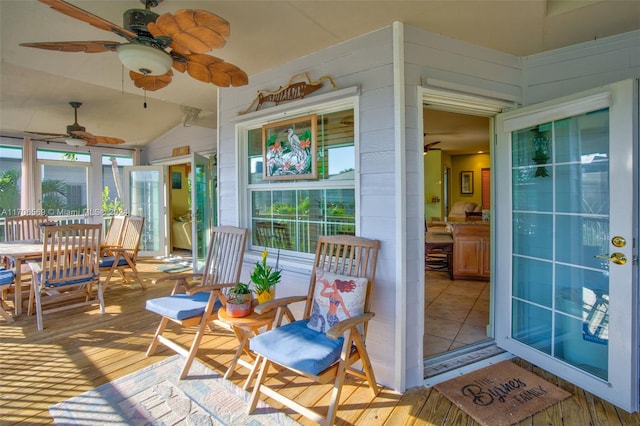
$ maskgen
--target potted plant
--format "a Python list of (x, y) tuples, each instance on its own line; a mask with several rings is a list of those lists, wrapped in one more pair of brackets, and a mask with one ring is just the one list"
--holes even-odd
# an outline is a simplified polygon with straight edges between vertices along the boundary
[(226, 305), (226, 310), (228, 315), (235, 318), (244, 317), (250, 314), (251, 310), (251, 304), (252, 300), (251, 293), (252, 290), (249, 288), (249, 284), (243, 283), (237, 283), (235, 286), (229, 289)]
[(278, 268), (279, 256), (279, 250), (278, 253), (275, 268), (267, 265), (267, 261), (268, 251), (266, 249), (262, 253), (262, 261), (257, 262), (255, 267), (250, 276), (251, 281), (255, 287), (255, 291), (258, 297), (258, 303), (262, 303), (269, 300), (273, 299), (275, 292), (274, 286), (281, 280), (281, 272)]

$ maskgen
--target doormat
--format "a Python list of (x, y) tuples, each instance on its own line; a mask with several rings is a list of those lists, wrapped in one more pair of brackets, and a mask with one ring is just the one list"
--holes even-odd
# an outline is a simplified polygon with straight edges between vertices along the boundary
[(505, 426), (514, 424), (544, 409), (573, 395), (546, 381), (540, 377), (508, 361), (502, 362), (438, 384), (435, 388), (466, 413), (483, 426)]

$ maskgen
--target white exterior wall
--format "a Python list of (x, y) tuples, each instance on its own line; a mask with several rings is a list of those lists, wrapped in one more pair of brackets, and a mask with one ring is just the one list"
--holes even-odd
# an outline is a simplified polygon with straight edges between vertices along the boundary
[[(275, 90), (295, 74), (309, 72), (312, 78), (330, 75), (340, 88), (359, 86), (359, 172), (356, 183), (359, 209), (359, 235), (382, 240), (373, 304), (376, 316), (370, 329), (367, 342), (377, 378), (380, 383), (400, 391), (423, 383), (422, 341), (424, 329), (424, 275), (423, 271), (424, 217), (422, 151), (422, 99), (418, 99), (418, 87), (434, 86), (520, 104), (534, 103), (630, 77), (640, 77), (640, 31), (523, 58), (516, 57), (400, 24), (388, 27), (296, 60), (250, 78), (250, 86), (220, 90), (219, 107), (219, 141), (218, 150), (220, 223), (246, 226), (241, 212), (246, 200), (238, 187), (238, 152), (236, 144), (236, 125), (244, 119), (237, 115), (252, 102), (258, 90)], [(303, 266), (285, 272), (282, 287), (305, 291), (308, 272)], [(326, 86), (307, 98), (331, 92), (331, 87)], [(247, 118), (268, 113), (268, 104), (260, 112), (247, 114)], [(255, 261), (249, 256), (244, 275)], [(286, 104), (296, 109), (296, 101)], [(405, 310), (397, 315), (396, 307)], [(399, 187), (405, 194), (396, 194)], [(403, 207), (395, 207), (399, 200)]]
[(195, 152), (204, 155), (208, 155), (215, 152), (217, 137), (217, 133), (216, 129), (194, 126), (187, 127), (181, 126), (177, 126), (141, 149), (141, 165), (147, 165), (160, 160), (172, 158), (172, 149), (188, 145), (190, 148), (190, 152)]
[(640, 31), (634, 31), (623, 34), (592, 41), (523, 58), (523, 62), (526, 70), (523, 77), (524, 104), (529, 105), (571, 94), (630, 78), (640, 78)]

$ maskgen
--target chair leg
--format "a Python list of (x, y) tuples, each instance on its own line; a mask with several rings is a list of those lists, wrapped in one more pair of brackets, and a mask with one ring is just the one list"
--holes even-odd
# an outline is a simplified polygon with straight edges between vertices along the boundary
[[(37, 330), (42, 332), (43, 328), (43, 318), (41, 300), (41, 292), (39, 288), (34, 289), (35, 299), (35, 306), (36, 312)], [(37, 284), (36, 287), (38, 287)]]
[(101, 313), (101, 314), (105, 314), (105, 310), (104, 295), (103, 287), (101, 282), (98, 282), (97, 289), (98, 293), (98, 297)]
[(263, 358), (259, 354), (256, 360), (256, 366), (262, 360), (260, 370), (254, 387), (252, 391), (247, 412), (249, 415), (256, 409), (260, 393), (260, 388), (265, 378), (266, 373), (268, 369), (270, 362), (267, 358)]
[(5, 300), (0, 299), (0, 316), (1, 316), (8, 322), (14, 322), (14, 320), (12, 316), (7, 312), (10, 308), (9, 307), (4, 301)]
[(168, 323), (169, 319), (165, 317), (162, 317), (158, 327), (154, 336), (147, 350), (146, 355), (147, 357), (152, 355), (155, 351), (158, 345), (159, 341), (159, 336), (163, 333), (165, 328)]
[[(127, 263), (138, 281), (143, 289), (146, 289), (147, 287), (138, 272), (135, 264), (130, 258), (129, 256), (125, 254), (124, 257)], [(122, 270), (121, 273), (124, 278), (124, 270)]]
[(207, 329), (207, 325), (208, 321), (205, 315), (200, 323), (196, 334), (189, 350), (185, 364), (182, 369), (179, 377), (180, 381), (186, 377), (195, 357), (201, 341)]
[(360, 355), (360, 360), (364, 370), (370, 388), (372, 392), (373, 397), (378, 396), (379, 388), (375, 378), (374, 372), (366, 348), (365, 344), (359, 332), (357, 331), (352, 332), (353, 336), (353, 340)]

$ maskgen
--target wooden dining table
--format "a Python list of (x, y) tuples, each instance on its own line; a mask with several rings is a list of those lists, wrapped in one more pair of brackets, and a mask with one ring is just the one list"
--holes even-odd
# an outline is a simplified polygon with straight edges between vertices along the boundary
[(36, 240), (24, 240), (20, 241), (4, 242), (0, 243), (0, 258), (3, 257), (13, 261), (15, 265), (15, 303), (15, 314), (19, 316), (22, 312), (22, 293), (21, 288), (22, 270), (23, 262), (34, 259), (38, 259), (42, 256), (43, 242)]

